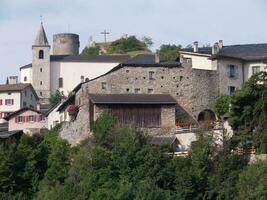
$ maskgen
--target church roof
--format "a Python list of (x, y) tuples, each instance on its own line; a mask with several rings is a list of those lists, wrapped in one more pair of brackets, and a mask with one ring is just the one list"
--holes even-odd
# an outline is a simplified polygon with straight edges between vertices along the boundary
[(35, 40), (33, 46), (47, 46), (49, 45), (46, 35), (44, 28), (42, 22), (40, 28), (38, 32)]
[(121, 63), (126, 61), (131, 58), (130, 56), (126, 55), (51, 55), (50, 58), (51, 61), (58, 62), (108, 62)]

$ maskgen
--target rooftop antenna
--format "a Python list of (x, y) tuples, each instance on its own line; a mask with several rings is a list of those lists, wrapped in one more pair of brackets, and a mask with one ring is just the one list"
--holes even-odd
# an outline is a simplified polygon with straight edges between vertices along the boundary
[(44, 16), (40, 15), (40, 21), (42, 25), (43, 23), (43, 17)]
[(68, 23), (68, 33), (70, 33), (70, 23)]

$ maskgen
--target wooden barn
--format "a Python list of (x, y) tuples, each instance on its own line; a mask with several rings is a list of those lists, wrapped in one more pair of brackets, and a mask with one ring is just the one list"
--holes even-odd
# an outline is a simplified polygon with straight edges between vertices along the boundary
[(156, 134), (167, 134), (175, 130), (175, 109), (176, 101), (170, 95), (158, 94), (94, 94), (89, 94), (90, 101), (89, 106), (90, 120), (90, 124), (92, 124), (103, 110), (103, 109), (107, 108), (111, 110), (114, 117), (119, 125), (132, 127), (137, 128), (145, 129), (149, 132)]

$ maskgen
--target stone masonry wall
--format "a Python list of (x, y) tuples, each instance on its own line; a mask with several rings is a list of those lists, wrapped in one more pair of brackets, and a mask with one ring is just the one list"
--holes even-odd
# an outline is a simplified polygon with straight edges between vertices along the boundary
[[(176, 123), (171, 121), (171, 115), (175, 115), (177, 120), (182, 120), (184, 121), (192, 119), (190, 116), (197, 119), (199, 113), (206, 109), (214, 110), (213, 108), (215, 101), (219, 94), (218, 77), (217, 71), (192, 69), (190, 60), (186, 60), (186, 63), (183, 63), (182, 67), (166, 67), (162, 66), (148, 67), (133, 67), (129, 66), (121, 68), (96, 79), (83, 84), (80, 90), (76, 94), (76, 103), (81, 105), (80, 112), (77, 117), (77, 120), (63, 130), (61, 135), (65, 138), (71, 140), (74, 144), (79, 142), (83, 138), (90, 135), (89, 102), (89, 94), (92, 93), (113, 94), (134, 93), (138, 90), (138, 93), (146, 94), (150, 92), (157, 94), (169, 94), (175, 98), (178, 104), (175, 111), (165, 113), (164, 109), (162, 110), (163, 116), (162, 123)], [(149, 72), (154, 71), (155, 75), (153, 79), (149, 79)], [(151, 129), (149, 132), (157, 135), (160, 132)]]

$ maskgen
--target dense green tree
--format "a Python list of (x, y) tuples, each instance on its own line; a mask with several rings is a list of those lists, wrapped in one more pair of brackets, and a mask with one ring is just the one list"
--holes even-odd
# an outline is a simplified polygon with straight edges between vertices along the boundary
[(241, 89), (233, 94), (231, 99), (230, 118), (230, 123), (235, 132), (234, 139), (235, 143), (239, 142), (243, 142), (244, 144), (249, 140), (253, 140), (255, 146), (262, 152), (267, 152), (266, 144), (267, 142), (267, 80), (267, 72), (262, 72), (253, 76), (246, 82), (244, 84)]
[(142, 42), (145, 43), (148, 48), (149, 48), (153, 45), (153, 41), (151, 37), (145, 36), (142, 38)]
[(94, 47), (85, 47), (82, 52), (81, 54), (84, 55), (99, 55), (100, 50), (101, 50), (99, 46), (98, 45)]
[(160, 57), (162, 60), (173, 61), (177, 60), (177, 59), (179, 56), (179, 51), (180, 51), (182, 46), (180, 45), (179, 45), (164, 44), (160, 46), (159, 53)]
[(56, 92), (52, 94), (51, 95), (49, 99), (49, 101), (52, 107), (58, 104), (64, 97), (64, 95), (58, 90), (56, 90)]
[(121, 38), (111, 43), (108, 49), (108, 53), (110, 54), (117, 53), (126, 53), (136, 51), (149, 51), (146, 43), (139, 40), (134, 36), (128, 36), (130, 37)]
[(265, 200), (267, 196), (267, 161), (263, 161), (265, 162), (261, 162), (251, 165), (247, 166), (247, 169), (241, 172), (239, 180), (237, 185), (238, 187), (238, 194), (236, 198), (236, 199), (245, 200), (245, 199), (252, 200), (256, 199), (259, 200)]
[(219, 97), (216, 101), (215, 107), (215, 111), (218, 116), (222, 116), (224, 114), (229, 112), (230, 98), (230, 96), (228, 95), (223, 95)]

